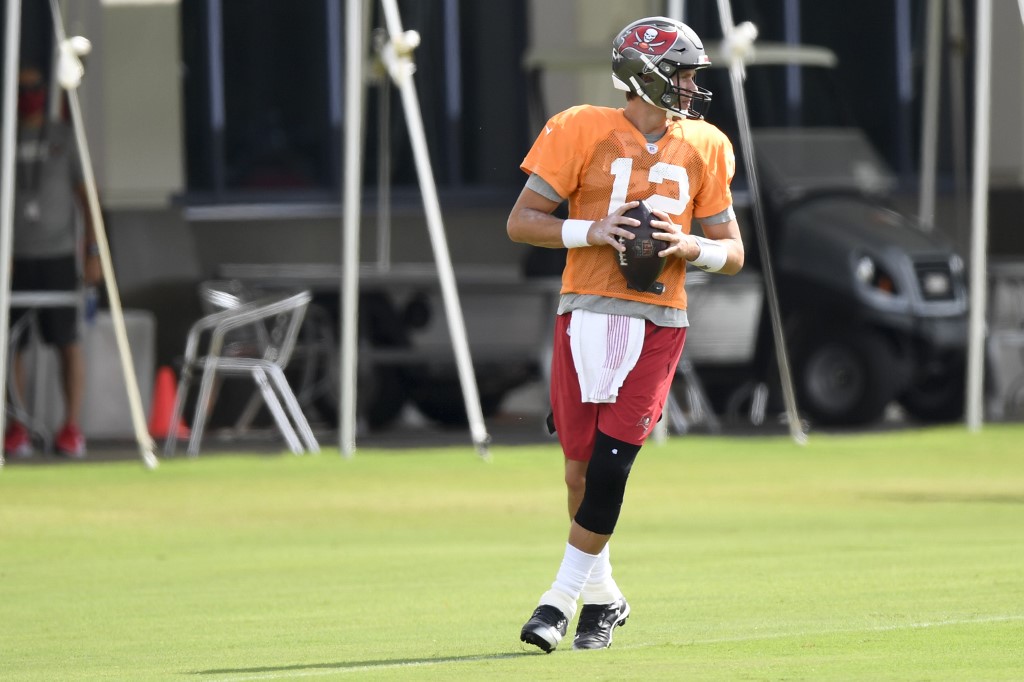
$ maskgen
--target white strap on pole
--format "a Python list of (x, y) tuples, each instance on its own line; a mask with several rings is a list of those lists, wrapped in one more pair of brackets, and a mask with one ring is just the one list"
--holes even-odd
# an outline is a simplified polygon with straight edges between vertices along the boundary
[(970, 283), (966, 423), (968, 430), (979, 431), (983, 420), (983, 389), (985, 329), (987, 294), (987, 222), (989, 167), (989, 158), (992, 32), (992, 0), (979, 0), (976, 7), (975, 74), (975, 95), (976, 111), (974, 132), (970, 272)]
[(85, 133), (77, 90), (83, 71), (79, 56), (89, 50), (89, 42), (80, 37), (66, 38), (62, 18), (56, 0), (50, 1), (58, 49), (58, 79), (67, 94), (86, 190), (88, 206), (95, 234), (115, 335), (123, 372), (132, 421), (140, 456), (147, 467), (153, 469), (159, 464), (154, 453), (155, 445), (149, 432), (136, 378), (119, 295), (116, 283), (89, 150)]
[[(15, 175), (16, 116), (18, 69), (19, 64), (21, 14), (21, 0), (8, 0), (6, 7), (5, 26), (6, 26), (3, 77), (2, 140), (0, 146), (0, 225), (0, 290), (2, 294), (0, 308), (0, 426), (6, 424), (6, 399), (11, 267)], [(0, 468), (4, 465), (4, 452), (0, 446)]]
[(769, 252), (763, 209), (759, 193), (754, 147), (743, 83), (745, 77), (744, 58), (751, 48), (756, 37), (756, 28), (748, 22), (735, 27), (733, 20), (730, 0), (717, 0), (722, 28), (726, 57), (729, 61), (729, 69), (745, 166), (747, 172), (757, 237), (762, 258), (762, 266), (765, 283), (765, 297), (769, 307), (777, 359), (790, 434), (796, 444), (806, 444), (807, 437), (799, 416), (785, 344), (784, 333)]
[(485, 426), (453, 270), (447, 246), (442, 218), (427, 147), (418, 98), (412, 78), (414, 67), (411, 57), (412, 50), (418, 45), (418, 33), (403, 31), (396, 0), (382, 0), (389, 37), (389, 43), (383, 52), (384, 61), (392, 78), (400, 90), (416, 166), (448, 324), (453, 347), (472, 439), (479, 454), (483, 457), (488, 457), (487, 447), (490, 439)]
[(340, 285), (341, 311), (340, 334), (341, 342), (340, 360), (339, 447), (342, 456), (350, 457), (355, 453), (357, 409), (356, 405), (359, 277), (359, 241), (361, 194), (363, 108), (364, 81), (363, 76), (363, 62), (365, 47), (363, 28), (363, 13), (365, 0), (350, 0), (346, 5), (346, 43), (344, 164), (343, 209), (342, 272)]

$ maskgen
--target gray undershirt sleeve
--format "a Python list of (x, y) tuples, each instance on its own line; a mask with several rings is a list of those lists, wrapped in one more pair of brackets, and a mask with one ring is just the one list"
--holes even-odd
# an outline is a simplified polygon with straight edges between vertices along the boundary
[(696, 219), (702, 225), (713, 225), (725, 223), (735, 219), (736, 217), (733, 206), (730, 205), (727, 209), (711, 216)]
[(566, 199), (561, 197), (549, 183), (540, 176), (534, 173), (530, 175), (526, 183), (526, 188), (530, 189), (550, 200), (560, 203)]

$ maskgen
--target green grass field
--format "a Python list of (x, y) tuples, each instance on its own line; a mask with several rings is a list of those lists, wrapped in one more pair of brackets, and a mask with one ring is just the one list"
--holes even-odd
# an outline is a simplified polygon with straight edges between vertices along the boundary
[(427, 680), (1024, 680), (1024, 426), (999, 424), (972, 435), (958, 427), (871, 435), (813, 436), (804, 448), (784, 438), (679, 437), (645, 448), (637, 462), (612, 550), (616, 577), (633, 606), (632, 616), (609, 651), (573, 652), (567, 644), (549, 656), (521, 647), (517, 633), (556, 571), (568, 531), (558, 446), (495, 447), (487, 464), (468, 448), (399, 451), (361, 450), (347, 462), (330, 451), (314, 457), (225, 455), (165, 460), (155, 472), (137, 462), (28, 466), (11, 463), (0, 474), (0, 679), (15, 680)]

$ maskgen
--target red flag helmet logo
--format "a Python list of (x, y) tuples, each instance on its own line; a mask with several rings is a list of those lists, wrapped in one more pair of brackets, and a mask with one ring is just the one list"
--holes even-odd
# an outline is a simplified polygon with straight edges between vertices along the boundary
[(667, 53), (675, 43), (678, 31), (674, 30), (665, 30), (652, 26), (639, 26), (628, 34), (620, 47), (620, 52), (630, 47), (647, 56), (660, 57)]

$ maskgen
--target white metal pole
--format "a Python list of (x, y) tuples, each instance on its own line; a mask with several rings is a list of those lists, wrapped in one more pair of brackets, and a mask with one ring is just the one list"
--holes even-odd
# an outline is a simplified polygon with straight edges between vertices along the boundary
[(390, 41), (384, 53), (385, 63), (401, 94), (418, 176), (449, 329), (453, 347), (472, 439), (479, 454), (486, 457), (489, 440), (484, 421), (462, 313), (446, 239), (417, 95), (412, 77), (414, 66), (411, 59), (411, 52), (418, 42), (418, 35), (403, 32), (396, 0), (382, 0)]
[(933, 230), (935, 218), (937, 147), (941, 55), (942, 13), (945, 0), (934, 0), (928, 4), (926, 23), (926, 61), (922, 121), (920, 175), (918, 219), (923, 230), (929, 232)]
[(752, 42), (757, 30), (751, 25), (747, 25), (749, 35), (739, 34), (733, 20), (730, 0), (718, 0), (718, 5), (724, 41), (728, 53), (730, 77), (735, 104), (743, 157), (749, 184), (755, 226), (762, 258), (762, 267), (765, 284), (765, 298), (768, 304), (775, 344), (777, 361), (790, 434), (795, 443), (806, 444), (807, 437), (799, 417), (785, 343), (781, 315), (770, 257), (763, 208), (759, 192), (754, 146), (743, 84), (745, 70), (742, 55)]
[[(15, 178), (16, 117), (18, 71), (19, 65), (21, 13), (21, 0), (8, 0), (5, 21), (5, 44), (3, 72), (2, 146), (0, 146), (0, 230), (0, 291), (3, 295), (0, 305), (0, 429), (6, 424), (6, 404), (7, 366), (9, 334), (9, 312)], [(4, 452), (0, 445), (0, 468), (4, 465)]]
[(340, 286), (341, 310), (340, 335), (339, 450), (344, 457), (352, 457), (356, 447), (356, 406), (359, 270), (359, 239), (361, 195), (363, 107), (364, 85), (363, 62), (366, 43), (363, 36), (363, 14), (366, 4), (365, 0), (350, 0), (346, 5), (346, 47), (344, 165), (343, 181), (342, 252), (342, 269)]
[(158, 461), (154, 453), (155, 445), (149, 432), (127, 335), (119, 293), (113, 271), (110, 251), (99, 203), (98, 196), (85, 134), (77, 91), (68, 90), (70, 109), (85, 180), (88, 204), (101, 263), (115, 337), (124, 377), (131, 419), (140, 456), (147, 467), (151, 469), (158, 467)]
[[(107, 237), (101, 209), (77, 91), (78, 83), (61, 83), (66, 90), (86, 191), (87, 201), (100, 258), (116, 341), (123, 373), (131, 417), (140, 456), (147, 467), (152, 469), (157, 467), (158, 461), (154, 453), (155, 444), (149, 433), (135, 372), (116, 280), (114, 275)], [(57, 0), (50, 1), (60, 61), (76, 63), (78, 58), (71, 54)]]
[(966, 421), (969, 431), (980, 430), (983, 420), (983, 388), (986, 310), (988, 286), (987, 279), (987, 211), (988, 205), (991, 72), (992, 0), (979, 0), (976, 7), (975, 74), (975, 97), (976, 109), (974, 133), (970, 270), (970, 291)]

